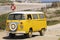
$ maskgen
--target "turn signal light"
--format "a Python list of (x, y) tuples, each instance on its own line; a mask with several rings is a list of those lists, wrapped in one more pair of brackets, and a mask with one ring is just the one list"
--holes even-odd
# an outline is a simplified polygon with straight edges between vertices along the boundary
[(23, 24), (21, 21), (20, 24)]

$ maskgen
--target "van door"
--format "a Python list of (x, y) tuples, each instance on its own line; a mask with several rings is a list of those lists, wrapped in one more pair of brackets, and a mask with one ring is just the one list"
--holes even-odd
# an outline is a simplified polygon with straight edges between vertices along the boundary
[(26, 22), (28, 30), (31, 28), (32, 28), (32, 18), (31, 14), (27, 14), (27, 21)]
[(33, 29), (34, 31), (38, 31), (38, 25), (39, 27), (38, 23), (39, 25), (38, 21), (39, 23), (38, 19), (38, 15), (36, 14), (32, 14), (33, 20), (32, 21)]
[(39, 24), (41, 30), (41, 28), (44, 28), (46, 27), (46, 22), (45, 15), (43, 14), (39, 14), (39, 22), (40, 26)]

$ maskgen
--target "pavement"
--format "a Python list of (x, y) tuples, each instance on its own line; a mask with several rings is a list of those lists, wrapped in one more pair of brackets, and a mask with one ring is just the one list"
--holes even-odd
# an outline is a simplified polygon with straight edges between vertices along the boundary
[(18, 35), (14, 38), (9, 38), (6, 31), (4, 31), (0, 32), (0, 40), (58, 40), (60, 36), (60, 24), (55, 24), (57, 25), (47, 26), (47, 29), (44, 36), (39, 36), (39, 33), (38, 32), (34, 32), (33, 35), (33, 37), (31, 38), (27, 38), (23, 35)]
[(0, 6), (0, 15), (6, 13), (10, 12), (11, 11), (10, 6)]
[[(14, 3), (16, 7), (15, 11), (27, 10), (31, 9), (32, 10), (38, 10), (36, 9), (41, 10), (42, 7), (46, 7), (46, 5), (51, 5), (51, 3), (15, 3), (17, 2)], [(9, 5), (4, 5), (6, 6), (0, 6), (0, 15), (6, 13), (13, 11), (11, 9), (11, 5), (7, 6)]]

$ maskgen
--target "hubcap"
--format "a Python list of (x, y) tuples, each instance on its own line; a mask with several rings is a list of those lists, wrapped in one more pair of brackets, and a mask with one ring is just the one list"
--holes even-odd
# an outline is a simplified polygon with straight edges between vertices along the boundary
[(29, 32), (29, 37), (32, 37), (32, 32)]
[(10, 23), (10, 27), (9, 25), (11, 31), (15, 31), (17, 28), (17, 27), (16, 23)]
[(43, 36), (45, 33), (45, 31), (43, 29), (42, 32)]

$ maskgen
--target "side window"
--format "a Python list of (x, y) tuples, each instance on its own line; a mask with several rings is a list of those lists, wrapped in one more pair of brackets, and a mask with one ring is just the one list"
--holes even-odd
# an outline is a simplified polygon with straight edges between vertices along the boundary
[(40, 19), (43, 19), (44, 18), (44, 14), (39, 14)]
[(33, 18), (34, 19), (38, 19), (38, 15), (36, 14), (32, 14)]
[(28, 14), (27, 17), (27, 19), (32, 19), (32, 18), (31, 14)]

